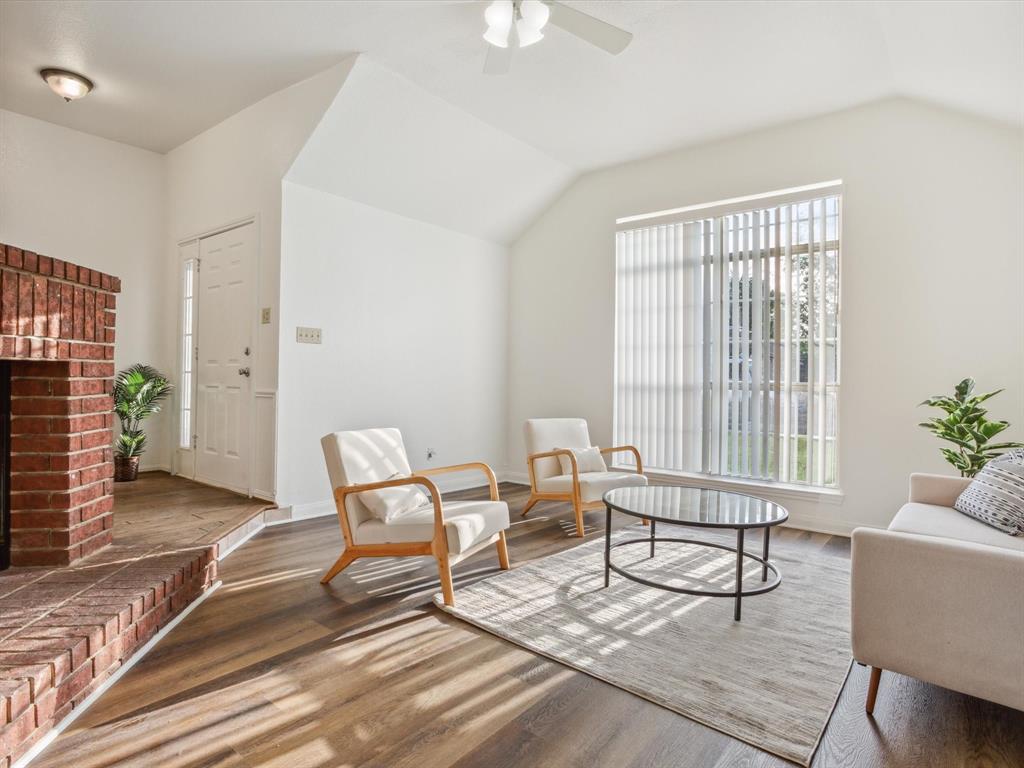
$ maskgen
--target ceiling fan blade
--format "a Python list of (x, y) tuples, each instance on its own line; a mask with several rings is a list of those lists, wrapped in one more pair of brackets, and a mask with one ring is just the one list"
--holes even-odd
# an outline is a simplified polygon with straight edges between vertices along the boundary
[(619, 54), (626, 48), (633, 38), (633, 34), (581, 11), (572, 8), (559, 2), (552, 2), (551, 6), (550, 23), (555, 25), (593, 45), (613, 54)]
[(511, 45), (505, 48), (500, 48), (496, 46), (487, 44), (488, 49), (485, 60), (483, 71), (485, 75), (503, 75), (508, 73), (510, 69), (510, 65), (513, 49)]

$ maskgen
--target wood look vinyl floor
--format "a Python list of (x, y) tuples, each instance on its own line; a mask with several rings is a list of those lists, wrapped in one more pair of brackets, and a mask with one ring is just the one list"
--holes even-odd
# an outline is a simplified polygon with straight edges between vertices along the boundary
[[(787, 766), (786, 762), (588, 676), (539, 657), (445, 615), (430, 604), (439, 584), (430, 560), (359, 560), (324, 589), (317, 578), (336, 558), (341, 539), (335, 518), (322, 518), (266, 529), (231, 555), (220, 567), (224, 584), (51, 745), (34, 763), (34, 768), (124, 766), (215, 767), (413, 766), (593, 768)], [(898, 675), (884, 675), (873, 720), (862, 711), (868, 670), (854, 666), (817, 754), (814, 766), (1024, 766), (1024, 714)], [(509, 544), (513, 566), (577, 544), (567, 505), (539, 504), (525, 521), (518, 516), (527, 495), (521, 486), (503, 485), (502, 494), (514, 512)], [(784, 528), (777, 535), (840, 559), (849, 559), (849, 540)], [(454, 568), (456, 587), (495, 572), (496, 556), (489, 550)], [(600, 535), (604, 512), (587, 513), (588, 538)]]

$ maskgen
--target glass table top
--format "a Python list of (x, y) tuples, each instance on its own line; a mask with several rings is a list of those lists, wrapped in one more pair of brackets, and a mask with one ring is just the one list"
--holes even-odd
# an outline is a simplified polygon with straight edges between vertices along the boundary
[(604, 502), (614, 509), (632, 516), (696, 527), (747, 528), (765, 527), (779, 524), (788, 519), (788, 512), (781, 506), (768, 500), (737, 493), (710, 489), (672, 486), (646, 486), (642, 487), (625, 487), (612, 490), (604, 494)]

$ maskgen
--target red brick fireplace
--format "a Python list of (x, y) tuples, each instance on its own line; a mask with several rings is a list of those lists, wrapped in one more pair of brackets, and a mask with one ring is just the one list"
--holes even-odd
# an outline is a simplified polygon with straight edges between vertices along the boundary
[(8, 245), (0, 245), (0, 427), (0, 568), (8, 562), (3, 550), (9, 547), (10, 565), (67, 565), (111, 543), (113, 522), (112, 389), (116, 296), (120, 289), (120, 280), (107, 274)]

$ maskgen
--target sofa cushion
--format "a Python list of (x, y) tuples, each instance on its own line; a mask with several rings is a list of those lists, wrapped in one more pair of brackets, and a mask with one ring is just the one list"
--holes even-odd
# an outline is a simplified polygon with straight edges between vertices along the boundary
[(899, 511), (889, 526), (889, 530), (915, 534), (939, 537), (988, 545), (1005, 549), (1014, 550), (1024, 553), (1024, 538), (1008, 536), (998, 530), (962, 514), (950, 507), (912, 502), (904, 505)]
[[(579, 474), (581, 497), (582, 502), (600, 501), (606, 492), (616, 488), (628, 486), (647, 486), (647, 478), (640, 474), (624, 472), (592, 472)], [(571, 474), (566, 474), (548, 478), (537, 482), (537, 490), (543, 493), (572, 493), (573, 485), (573, 478)]]
[[(502, 501), (457, 501), (443, 503), (442, 508), (450, 553), (457, 554), (467, 551), (475, 544), (509, 527), (509, 516), (507, 504)], [(386, 524), (377, 519), (365, 520), (353, 532), (354, 543), (362, 545), (369, 544), (413, 542), (427, 542), (433, 539), (434, 512), (431, 504), (403, 515), (394, 522)]]
[(987, 462), (955, 502), (954, 509), (1012, 536), (1020, 536), (1024, 531), (1024, 450), (1015, 450)]

